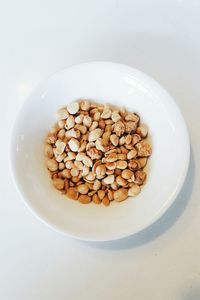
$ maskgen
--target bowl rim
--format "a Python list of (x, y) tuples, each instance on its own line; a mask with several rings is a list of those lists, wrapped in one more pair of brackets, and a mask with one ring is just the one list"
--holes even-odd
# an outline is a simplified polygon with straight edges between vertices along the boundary
[[(166, 212), (175, 200), (181, 189), (185, 181), (189, 166), (190, 158), (190, 140), (187, 126), (180, 109), (172, 96), (162, 86), (159, 82), (147, 74), (135, 68), (125, 64), (117, 63), (109, 61), (91, 61), (78, 64), (74, 64), (68, 67), (59, 70), (50, 75), (36, 85), (23, 102), (17, 112), (12, 124), (10, 132), (9, 147), (9, 167), (12, 179), (20, 197), (25, 204), (35, 217), (52, 229), (60, 234), (84, 241), (97, 242), (105, 242), (117, 240), (121, 239), (126, 238), (142, 231), (160, 219)], [(126, 233), (116, 234), (109, 238), (95, 238), (85, 237), (71, 232), (63, 229), (58, 226), (54, 222), (49, 221), (48, 217), (44, 216), (37, 210), (33, 207), (32, 203), (27, 201), (27, 197), (25, 191), (21, 187), (16, 174), (14, 163), (14, 155), (13, 151), (14, 137), (14, 128), (17, 121), (22, 111), (25, 104), (27, 104), (36, 91), (39, 91), (42, 87), (44, 85), (55, 76), (73, 68), (86, 67), (90, 65), (105, 65), (108, 67), (125, 68), (130, 71), (135, 72), (139, 74), (155, 86), (159, 90), (164, 93), (168, 96), (168, 100), (175, 106), (181, 118), (187, 147), (185, 150), (185, 154), (184, 167), (179, 180), (176, 185), (176, 188), (166, 202), (152, 217), (149, 221), (145, 222), (136, 230), (127, 230)]]

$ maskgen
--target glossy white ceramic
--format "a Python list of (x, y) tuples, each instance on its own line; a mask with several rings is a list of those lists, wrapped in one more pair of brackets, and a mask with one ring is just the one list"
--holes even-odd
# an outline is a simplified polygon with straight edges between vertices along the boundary
[[(165, 212), (175, 199), (183, 184), (188, 167), (190, 150), (188, 134), (184, 120), (175, 102), (165, 90), (153, 79), (141, 72), (128, 66), (109, 62), (92, 62), (73, 66), (57, 73), (48, 79), (37, 88), (26, 101), (17, 117), (12, 134), (11, 148), (11, 163), (15, 182), (26, 203), (39, 218), (55, 229), (65, 234), (85, 240), (102, 241), (118, 239), (135, 233), (145, 228), (154, 222)], [(138, 113), (144, 123), (148, 124), (150, 138), (152, 143), (153, 153), (149, 161), (148, 179), (139, 196), (120, 203), (113, 203), (108, 207), (100, 206), (93, 204), (83, 205), (76, 201), (72, 201), (67, 199), (53, 188), (44, 163), (43, 150), (44, 138), (52, 124), (56, 121), (55, 112), (69, 102), (81, 98), (89, 98), (101, 103), (110, 103), (118, 105), (125, 105), (127, 109)]]

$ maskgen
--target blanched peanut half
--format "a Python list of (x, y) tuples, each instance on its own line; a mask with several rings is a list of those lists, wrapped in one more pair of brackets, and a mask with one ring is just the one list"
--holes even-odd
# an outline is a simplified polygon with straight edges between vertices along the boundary
[(110, 200), (109, 200), (108, 196), (106, 196), (102, 199), (102, 203), (106, 206), (108, 206), (110, 204)]
[(92, 118), (89, 116), (84, 116), (83, 121), (83, 125), (89, 128), (92, 124)]
[(126, 170), (123, 170), (121, 174), (122, 178), (126, 179), (127, 180), (131, 178), (133, 174), (134, 173), (130, 170), (128, 169), (124, 169)]
[(70, 160), (71, 161), (66, 161), (65, 165), (66, 169), (72, 169), (74, 167), (74, 163)]
[(61, 190), (64, 188), (64, 180), (60, 178), (57, 178), (53, 179), (53, 184), (56, 189)]
[(128, 190), (124, 188), (122, 188), (118, 189), (117, 191), (115, 191), (113, 195), (114, 195), (114, 200), (118, 202), (120, 202), (124, 200), (128, 197)]
[(108, 190), (107, 194), (110, 201), (113, 201), (114, 200), (114, 196), (113, 195), (114, 191), (110, 190)]
[(136, 184), (131, 185), (133, 186), (128, 190), (128, 196), (135, 196), (139, 194), (141, 190), (140, 186)]
[(78, 168), (72, 168), (70, 172), (72, 177), (77, 177), (79, 175), (79, 171)]
[(152, 151), (151, 148), (151, 146), (145, 141), (144, 140), (140, 141), (140, 142), (135, 145), (137, 146), (135, 146), (138, 152), (138, 156), (145, 157), (146, 157), (150, 156)]
[(102, 164), (101, 164), (97, 166), (96, 169), (96, 174), (98, 178), (100, 175), (100, 177), (104, 177), (106, 173), (106, 166)]
[(83, 121), (84, 116), (82, 115), (77, 115), (79, 116), (75, 117), (75, 123), (77, 124), (81, 124)]
[(102, 200), (103, 199), (105, 195), (105, 191), (103, 190), (98, 190), (97, 194), (100, 200)]
[(106, 177), (103, 179), (104, 184), (105, 183), (106, 184), (110, 184), (114, 183), (114, 179), (115, 179), (114, 175), (110, 175)]
[(77, 102), (73, 102), (69, 104), (68, 103), (67, 108), (68, 112), (72, 115), (76, 114), (79, 110), (79, 103)]
[(90, 196), (86, 195), (80, 195), (78, 199), (80, 203), (81, 202), (83, 204), (87, 204), (91, 202), (91, 200), (92, 200)]
[(58, 120), (60, 120), (67, 119), (69, 116), (69, 114), (66, 108), (62, 108), (58, 110), (57, 115)]
[(127, 161), (123, 160), (119, 160), (118, 162), (117, 160), (116, 166), (117, 168), (122, 169), (126, 169), (127, 167)]
[(91, 141), (95, 141), (102, 136), (103, 132), (102, 129), (98, 128), (96, 128), (96, 129), (90, 132), (89, 135), (88, 139), (91, 143)]
[(106, 161), (109, 162), (114, 162), (118, 160), (118, 156), (117, 153), (111, 153), (106, 157)]
[(111, 117), (112, 111), (108, 108), (106, 109), (104, 109), (101, 115), (102, 120), (103, 119), (107, 119)]
[(127, 182), (127, 180), (126, 180), (120, 176), (117, 176), (116, 179), (117, 184), (121, 186), (126, 186)]
[(120, 114), (116, 111), (113, 112), (111, 117), (114, 123), (118, 122), (121, 118)]
[(80, 142), (74, 138), (72, 138), (68, 143), (70, 150), (74, 152), (78, 152), (80, 146)]
[(110, 137), (110, 139), (111, 143), (115, 146), (117, 146), (119, 142), (119, 138), (116, 134), (112, 134)]
[(96, 204), (100, 204), (101, 202), (101, 201), (97, 195), (98, 194), (94, 194), (92, 197), (92, 201)]
[(74, 117), (71, 115), (67, 118), (65, 126), (66, 127), (64, 128), (68, 130), (74, 127), (75, 123)]
[(145, 138), (147, 136), (148, 132), (147, 127), (143, 125), (144, 126), (139, 126), (136, 131), (137, 135), (138, 134), (143, 138)]
[(88, 111), (90, 109), (90, 105), (89, 101), (85, 100), (84, 100), (80, 102), (80, 106), (81, 110), (86, 111)]
[(128, 152), (127, 155), (127, 159), (129, 160), (135, 158), (137, 154), (137, 152), (135, 148), (134, 148)]
[(89, 190), (89, 187), (85, 184), (80, 184), (79, 186), (78, 184), (77, 191), (81, 194), (87, 194)]

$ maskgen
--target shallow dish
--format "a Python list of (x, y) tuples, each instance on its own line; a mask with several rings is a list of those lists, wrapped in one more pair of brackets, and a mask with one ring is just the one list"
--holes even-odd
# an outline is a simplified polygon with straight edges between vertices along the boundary
[[(183, 184), (187, 172), (190, 153), (189, 140), (186, 126), (178, 107), (168, 93), (154, 80), (140, 71), (124, 65), (107, 62), (93, 62), (73, 66), (55, 74), (38, 87), (30, 96), (23, 106), (15, 122), (12, 134), (10, 150), (11, 154), (11, 165), (15, 182), (26, 203), (39, 218), (56, 230), (63, 233), (83, 240), (104, 241), (118, 239), (135, 233), (145, 228), (154, 222), (165, 212), (175, 199)], [(130, 111), (138, 113), (141, 117), (143, 122), (148, 125), (153, 152), (148, 164), (148, 175), (147, 182), (138, 196), (119, 203), (111, 203), (110, 207), (99, 206), (92, 203), (88, 205), (83, 205), (76, 201), (69, 200), (54, 189), (45, 166), (43, 151), (45, 137), (52, 124), (56, 121), (55, 113), (61, 107), (72, 101), (81, 98), (91, 99), (101, 103), (108, 103), (126, 107)]]

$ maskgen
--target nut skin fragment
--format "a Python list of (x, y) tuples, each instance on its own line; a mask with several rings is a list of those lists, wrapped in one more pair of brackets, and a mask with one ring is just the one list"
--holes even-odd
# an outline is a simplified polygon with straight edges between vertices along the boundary
[(77, 192), (76, 188), (70, 187), (67, 191), (67, 193), (66, 193), (68, 197), (74, 200), (77, 200), (79, 195), (78, 190)]
[(139, 194), (141, 190), (140, 186), (136, 184), (131, 185), (133, 186), (128, 190), (128, 196), (135, 196)]
[(114, 195), (114, 200), (118, 202), (124, 201), (128, 196), (128, 190), (124, 188), (122, 188), (118, 189), (116, 192), (115, 190), (113, 197)]
[(83, 204), (87, 204), (91, 202), (91, 200), (92, 200), (90, 196), (86, 195), (80, 195), (78, 199), (80, 203), (81, 202)]

